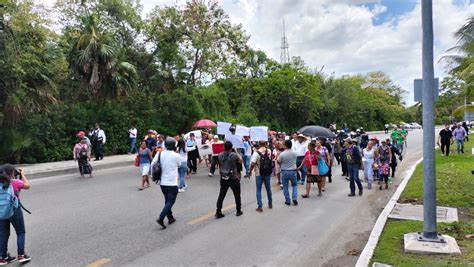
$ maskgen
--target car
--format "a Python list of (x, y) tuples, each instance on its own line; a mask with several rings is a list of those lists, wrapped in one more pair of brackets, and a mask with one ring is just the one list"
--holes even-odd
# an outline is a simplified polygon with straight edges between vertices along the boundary
[(408, 130), (412, 130), (413, 128), (414, 127), (410, 124), (408, 123), (404, 123), (406, 124), (401, 125), (401, 127)]
[(422, 126), (419, 124), (415, 122), (411, 122), (413, 123), (409, 123), (412, 125), (412, 129), (422, 129)]

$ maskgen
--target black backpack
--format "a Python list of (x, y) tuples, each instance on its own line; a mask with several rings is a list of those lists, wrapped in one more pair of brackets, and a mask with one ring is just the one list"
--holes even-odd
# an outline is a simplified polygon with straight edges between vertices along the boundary
[(161, 158), (161, 151), (158, 156), (158, 160), (152, 167), (152, 181), (154, 181), (157, 185), (161, 178), (162, 173)]
[(259, 154), (260, 158), (260, 162), (259, 166), (260, 176), (268, 176), (272, 174), (273, 170), (273, 162), (268, 155), (267, 151), (266, 149), (265, 154), (263, 154), (258, 151), (256, 152)]
[(238, 178), (238, 170), (236, 170), (236, 166), (232, 166), (230, 159), (231, 155), (235, 152), (228, 153), (224, 152), (219, 157), (220, 173), (221, 177), (223, 180), (234, 179)]

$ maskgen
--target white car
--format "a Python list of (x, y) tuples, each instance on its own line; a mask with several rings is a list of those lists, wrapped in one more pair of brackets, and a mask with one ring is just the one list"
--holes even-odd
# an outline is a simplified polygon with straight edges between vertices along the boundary
[(419, 124), (415, 122), (411, 123), (410, 123), (412, 127), (412, 129), (422, 129), (422, 126)]
[(408, 130), (412, 130), (413, 128), (413, 126), (411, 124), (407, 123), (402, 125), (401, 124), (401, 128), (407, 129)]

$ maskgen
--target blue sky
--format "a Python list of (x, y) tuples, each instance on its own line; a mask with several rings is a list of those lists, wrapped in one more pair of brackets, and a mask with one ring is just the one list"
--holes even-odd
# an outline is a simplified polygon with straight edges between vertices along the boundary
[[(410, 12), (414, 10), (416, 6), (418, 1), (410, 0), (382, 0), (380, 4), (381, 5), (386, 7), (386, 11), (381, 13), (373, 19), (373, 24), (376, 26), (388, 21), (394, 21), (395, 24), (398, 17), (402, 15)], [(374, 3), (370, 3), (366, 5), (372, 9), (375, 5)]]

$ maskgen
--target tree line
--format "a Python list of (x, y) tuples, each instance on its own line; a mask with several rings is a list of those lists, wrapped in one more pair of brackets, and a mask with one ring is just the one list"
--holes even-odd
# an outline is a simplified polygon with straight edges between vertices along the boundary
[(273, 129), (292, 131), (308, 124), (326, 125), (335, 122), (340, 125), (345, 122), (352, 128), (363, 127), (368, 130), (380, 129), (384, 124), (420, 120), (420, 107), (405, 108), (403, 101), (405, 91), (386, 74), (379, 71), (364, 74), (337, 77), (310, 69), (300, 57), (294, 57), (289, 64), (280, 64), (262, 52), (249, 46), (249, 36), (240, 25), (233, 24), (217, 1), (193, 0), (183, 5), (157, 6), (148, 14), (143, 14), (139, 1), (106, 0), (89, 2), (83, 1), (59, 1), (53, 9), (36, 5), (30, 0), (10, 0), (0, 10), (0, 90), (1, 162), (32, 163), (71, 159), (71, 148), (76, 139), (75, 135), (79, 129), (90, 130), (95, 122), (100, 122), (107, 135), (106, 154), (126, 153), (128, 144), (127, 131), (131, 124), (136, 125), (141, 136), (148, 129), (155, 129), (160, 133), (172, 135), (187, 131), (195, 120), (206, 118), (250, 125), (266, 125)]

